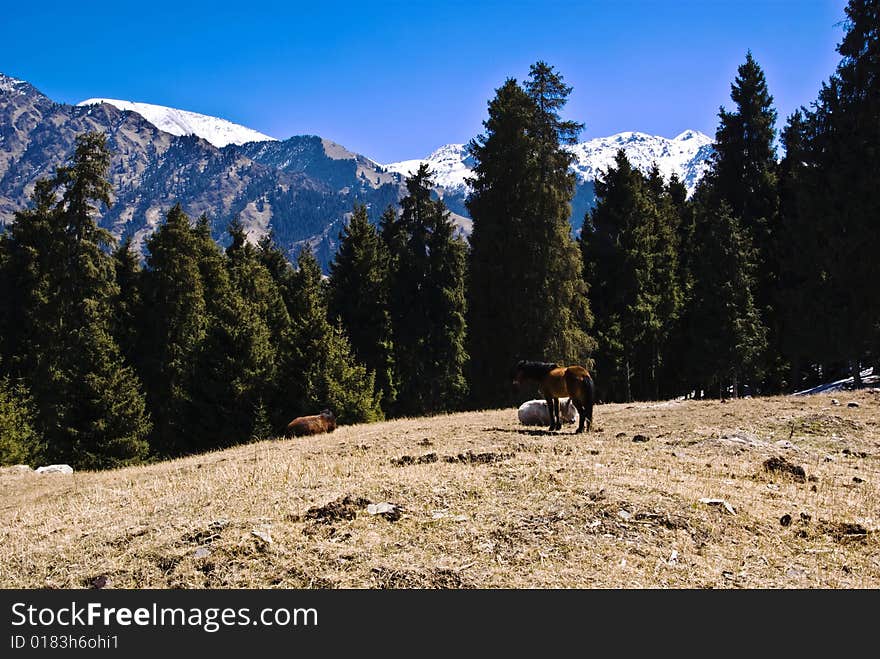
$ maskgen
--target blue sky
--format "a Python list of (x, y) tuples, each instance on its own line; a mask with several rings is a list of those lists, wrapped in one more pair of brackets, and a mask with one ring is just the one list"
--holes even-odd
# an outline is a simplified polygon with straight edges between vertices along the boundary
[(3, 37), (0, 41), (0, 72), (28, 80), (54, 100), (71, 103), (97, 96), (160, 104), (220, 116), (282, 139), (297, 134), (318, 134), (382, 162), (421, 157), (446, 142), (465, 142), (481, 131), (488, 100), (507, 77), (525, 78), (530, 64), (540, 58), (554, 65), (575, 88), (565, 114), (586, 124), (581, 140), (631, 129), (671, 137), (690, 127), (714, 135), (719, 105), (729, 105), (730, 82), (749, 48), (765, 71), (781, 122), (797, 107), (811, 102), (840, 59), (834, 49), (843, 34), (844, 0), (708, 0), (530, 1), (526, 0), (425, 2), (386, 0), (290, 2), (227, 1), (49, 2), (12, 3), (2, 11)]

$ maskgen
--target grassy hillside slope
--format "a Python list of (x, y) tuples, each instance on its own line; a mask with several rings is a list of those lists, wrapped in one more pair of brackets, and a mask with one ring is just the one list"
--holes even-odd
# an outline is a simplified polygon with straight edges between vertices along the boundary
[[(519, 426), (514, 408), (344, 427), (331, 434), (304, 439), (269, 441), (155, 465), (106, 472), (44, 475), (0, 470), (0, 587), (83, 588), (106, 576), (106, 587), (281, 588), (636, 587), (769, 587), (880, 588), (880, 392), (704, 402), (697, 401), (597, 406), (594, 432), (580, 436)], [(369, 502), (400, 506), (384, 514), (370, 514)], [(767, 471), (766, 460), (784, 457), (777, 471)], [(720, 504), (700, 503), (701, 498), (724, 499), (735, 513)]]

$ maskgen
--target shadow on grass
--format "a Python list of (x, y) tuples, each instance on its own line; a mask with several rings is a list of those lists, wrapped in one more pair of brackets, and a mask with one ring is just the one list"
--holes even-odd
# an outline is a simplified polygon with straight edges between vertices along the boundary
[(484, 432), (500, 432), (523, 435), (536, 436), (556, 436), (569, 434), (573, 434), (573, 431), (559, 430), (561, 431), (554, 431), (534, 429), (518, 428), (509, 428), (491, 427), (480, 429)]

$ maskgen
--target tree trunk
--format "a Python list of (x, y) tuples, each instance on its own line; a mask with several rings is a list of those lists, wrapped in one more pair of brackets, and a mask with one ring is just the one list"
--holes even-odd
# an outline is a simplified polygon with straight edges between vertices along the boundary
[(631, 388), (630, 381), (630, 361), (627, 356), (625, 363), (625, 369), (626, 399), (627, 403), (632, 402)]
[(850, 361), (851, 367), (851, 371), (854, 382), (854, 388), (862, 388), (863, 384), (861, 379), (860, 368), (860, 363), (858, 359), (854, 359)]

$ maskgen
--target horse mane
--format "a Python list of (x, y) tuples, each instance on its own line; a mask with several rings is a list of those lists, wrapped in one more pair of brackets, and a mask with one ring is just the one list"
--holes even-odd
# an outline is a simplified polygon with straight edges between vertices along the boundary
[(558, 368), (558, 364), (554, 363), (535, 361), (528, 361), (522, 360), (517, 365), (517, 370), (521, 372), (525, 377), (533, 379), (542, 379), (552, 370)]

